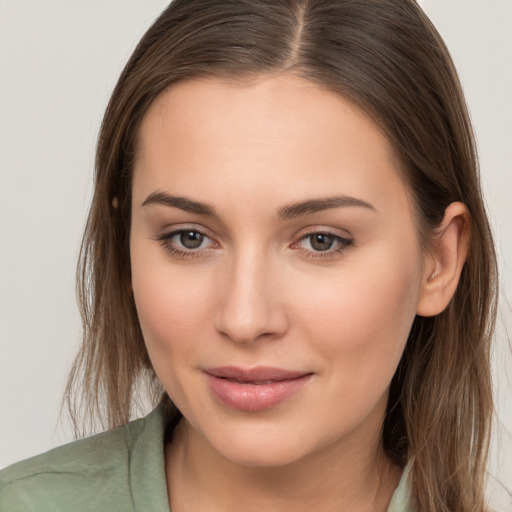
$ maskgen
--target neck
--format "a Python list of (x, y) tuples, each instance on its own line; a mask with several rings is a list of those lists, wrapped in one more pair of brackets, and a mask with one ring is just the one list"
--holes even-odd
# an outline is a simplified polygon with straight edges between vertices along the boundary
[(360, 443), (346, 438), (345, 442), (327, 446), (317, 452), (285, 466), (273, 467), (258, 467), (242, 466), (224, 458), (211, 447), (186, 421), (182, 420), (176, 429), (173, 441), (166, 448), (166, 469), (170, 504), (173, 512), (203, 511), (223, 512), (272, 510), (276, 512), (293, 510), (297, 512), (314, 510), (318, 512), (332, 512), (342, 510), (354, 512), (385, 512), (400, 477), (400, 470), (389, 461), (382, 450), (380, 436), (372, 442)]

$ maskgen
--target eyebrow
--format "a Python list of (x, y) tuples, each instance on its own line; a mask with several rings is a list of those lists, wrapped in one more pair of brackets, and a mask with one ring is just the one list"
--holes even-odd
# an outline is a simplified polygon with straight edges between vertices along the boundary
[(204, 203), (198, 202), (185, 197), (173, 196), (163, 192), (156, 191), (150, 194), (144, 201), (141, 206), (154, 205), (162, 205), (177, 208), (193, 214), (205, 215), (215, 217), (219, 217), (214, 208)]
[(314, 214), (314, 213), (328, 209), (351, 207), (360, 207), (375, 211), (376, 211), (374, 206), (362, 200), (348, 196), (342, 195), (340, 196), (336, 196), (324, 198), (308, 200), (301, 202), (287, 205), (279, 210), (279, 218), (284, 219), (291, 219), (300, 216)]
[[(306, 215), (310, 215), (327, 209), (351, 207), (360, 207), (376, 211), (374, 206), (362, 200), (348, 196), (342, 195), (324, 198), (312, 199), (287, 205), (281, 208), (278, 213), (278, 218), (282, 220), (286, 220)], [(209, 216), (218, 218), (219, 216), (213, 207), (205, 203), (195, 201), (185, 197), (175, 196), (170, 195), (164, 192), (156, 191), (148, 196), (144, 201), (141, 206), (154, 205), (162, 205), (177, 208), (190, 213)]]

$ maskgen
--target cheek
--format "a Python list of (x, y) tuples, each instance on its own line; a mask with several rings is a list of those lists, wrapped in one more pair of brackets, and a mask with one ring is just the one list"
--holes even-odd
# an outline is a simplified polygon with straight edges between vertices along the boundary
[(148, 353), (157, 376), (175, 404), (190, 419), (194, 418), (194, 409), (189, 408), (191, 403), (200, 408), (204, 406), (204, 396), (195, 392), (195, 386), (190, 384), (190, 363), (197, 360), (197, 351), (204, 336), (204, 332), (210, 310), (207, 289), (204, 282), (200, 283), (196, 280), (184, 279), (178, 271), (173, 273), (166, 268), (150, 265), (141, 272), (137, 272), (135, 260), (133, 276), (133, 289), (137, 311)]
[(378, 262), (361, 259), (355, 264), (342, 269), (336, 279), (331, 280), (320, 287), (306, 286), (297, 301), (307, 305), (298, 316), (303, 318), (302, 326), (310, 338), (317, 340), (316, 347), (323, 357), (336, 361), (348, 376), (358, 372), (358, 380), (366, 375), (371, 379), (378, 375), (382, 376), (383, 381), (390, 379), (394, 373), (406, 343), (415, 315), (420, 286), (420, 261), (413, 252), (406, 257), (394, 251), (381, 252), (382, 256)]
[(170, 266), (166, 254), (155, 256), (155, 252), (162, 253), (160, 247), (150, 255), (144, 248), (140, 249), (134, 244), (132, 248), (132, 285), (138, 315), (147, 348), (156, 371), (160, 375), (163, 368), (184, 357), (191, 352), (194, 345), (191, 340), (197, 339), (199, 331), (204, 329), (211, 310), (210, 288), (205, 277), (196, 273), (180, 272), (178, 268)]

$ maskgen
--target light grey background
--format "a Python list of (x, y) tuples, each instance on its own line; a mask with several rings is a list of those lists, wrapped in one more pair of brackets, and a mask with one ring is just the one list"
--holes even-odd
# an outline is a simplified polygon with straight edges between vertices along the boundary
[[(0, 0), (0, 468), (72, 439), (67, 422), (57, 422), (64, 382), (81, 334), (74, 290), (74, 274), (79, 244), (90, 197), (95, 142), (103, 112), (120, 71), (143, 32), (166, 5), (166, 0)], [(461, 76), (479, 141), (484, 188), (497, 239), (502, 275), (502, 310), (495, 351), (496, 399), (500, 424), (493, 445), (492, 472), (512, 490), (512, 363), (505, 328), (512, 332), (510, 308), (512, 293), (512, 6), (511, 0), (424, 0), (420, 2), (445, 39)], [(499, 510), (512, 510), (512, 502), (503, 496)]]

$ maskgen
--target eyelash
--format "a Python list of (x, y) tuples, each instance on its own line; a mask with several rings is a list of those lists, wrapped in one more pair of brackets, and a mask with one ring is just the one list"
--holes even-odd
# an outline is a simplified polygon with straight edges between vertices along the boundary
[(206, 248), (200, 248), (196, 250), (192, 249), (180, 249), (176, 247), (172, 241), (173, 238), (187, 234), (194, 233), (202, 236), (206, 239), (211, 240), (216, 245), (214, 241), (205, 233), (195, 228), (187, 229), (186, 228), (177, 230), (164, 234), (157, 239), (165, 249), (173, 256), (182, 259), (190, 259), (200, 257)]
[[(331, 258), (341, 254), (353, 244), (353, 240), (327, 231), (312, 231), (300, 237), (300, 239), (291, 246), (302, 252), (309, 257), (316, 258)], [(324, 251), (320, 251), (310, 250), (299, 247), (300, 242), (310, 239), (314, 236), (325, 236), (333, 239), (333, 244), (338, 244), (338, 248), (334, 249), (334, 250), (330, 248)]]
[[(298, 250), (305, 255), (312, 258), (332, 258), (342, 253), (353, 244), (353, 240), (332, 233), (327, 231), (313, 231), (300, 237), (300, 239), (291, 245), (292, 248)], [(190, 259), (200, 257), (209, 248), (187, 249), (179, 249), (172, 241), (175, 237), (193, 233), (201, 236), (213, 242), (214, 247), (219, 245), (214, 241), (208, 235), (201, 231), (195, 228), (193, 229), (180, 229), (165, 234), (157, 238), (161, 244), (172, 256), (182, 259)], [(325, 236), (331, 238), (334, 244), (339, 244), (338, 248), (333, 250), (330, 248), (324, 251), (318, 251), (301, 248), (300, 243), (309, 239), (311, 244), (311, 236)]]

